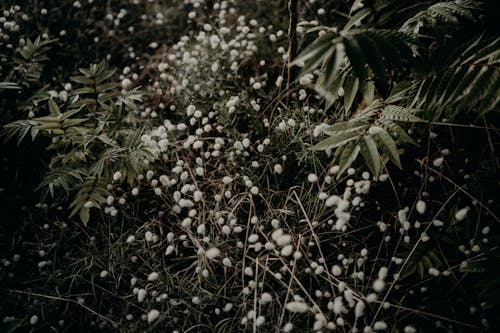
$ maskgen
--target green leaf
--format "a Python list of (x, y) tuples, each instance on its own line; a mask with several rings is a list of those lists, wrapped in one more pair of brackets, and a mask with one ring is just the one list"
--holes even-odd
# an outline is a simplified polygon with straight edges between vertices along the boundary
[(82, 110), (79, 108), (77, 109), (72, 109), (65, 112), (59, 117), (59, 120), (65, 120), (76, 114)]
[(0, 82), (0, 90), (5, 89), (16, 89), (18, 90), (22, 88), (16, 83), (12, 82), (8, 82), (4, 81), (5, 82)]
[(83, 87), (78, 89), (77, 89), (73, 91), (73, 94), (86, 94), (95, 93), (95, 92), (94, 88), (90, 87)]
[(424, 275), (424, 268), (423, 263), (419, 261), (418, 263), (417, 261), (417, 269), (420, 279), (423, 279)]
[(342, 173), (349, 168), (356, 159), (361, 149), (359, 144), (355, 143), (351, 143), (344, 148), (340, 157), (339, 164), (339, 171), (337, 175), (338, 179)]
[(356, 119), (355, 119), (347, 121), (335, 123), (335, 124), (323, 130), (324, 134), (332, 135), (336, 132), (338, 132), (348, 130), (357, 130), (367, 126), (367, 125), (360, 121)]
[(366, 64), (366, 60), (364, 55), (358, 43), (355, 39), (344, 38), (343, 43), (344, 41), (345, 51), (351, 64), (354, 72), (358, 77), (362, 82), (366, 76), (366, 70), (365, 66)]
[(408, 122), (426, 122), (426, 121), (418, 117), (413, 114), (413, 110), (399, 106), (395, 105), (387, 105), (383, 112), (382, 119), (388, 119), (397, 121)]
[(373, 82), (371, 81), (364, 81), (361, 89), (363, 96), (364, 101), (368, 104), (369, 104), (373, 101), (375, 93), (375, 86)]
[(61, 113), (61, 112), (58, 106), (51, 97), (48, 101), (49, 110), (51, 114), (55, 116), (59, 116)]
[(381, 161), (377, 146), (374, 140), (369, 136), (365, 136), (360, 143), (361, 152), (364, 159), (372, 174), (376, 177), (379, 175), (381, 166)]
[(115, 74), (116, 70), (114, 69), (112, 70), (106, 70), (101, 73), (95, 78), (96, 84), (101, 84), (99, 83), (103, 82)]
[(389, 158), (398, 168), (402, 169), (402, 168), (397, 147), (393, 139), (389, 133), (385, 130), (385, 129), (381, 128), (380, 129), (375, 136), (381, 139), (380, 140), (380, 141), (383, 151)]
[(355, 131), (345, 132), (341, 132), (327, 138), (310, 148), (312, 150), (320, 150), (333, 149), (340, 146), (344, 145), (349, 142), (357, 138), (363, 133), (360, 129)]
[(70, 79), (75, 82), (83, 84), (94, 84), (94, 80), (90, 78), (86, 77), (78, 76), (74, 76), (70, 77)]
[(96, 90), (98, 93), (102, 93), (106, 91), (120, 87), (120, 83), (110, 82), (109, 83), (101, 84), (96, 87)]
[(386, 86), (386, 75), (385, 68), (386, 66), (384, 60), (383, 55), (377, 43), (369, 37), (369, 34), (361, 33), (354, 36), (360, 47), (366, 59), (368, 64), (375, 74), (376, 79), (382, 86)]
[(81, 220), (85, 227), (88, 224), (90, 215), (89, 211), (90, 209), (86, 207), (81, 207), (79, 215)]
[(87, 106), (91, 105), (96, 104), (96, 100), (92, 98), (85, 98), (78, 100), (70, 106), (77, 108), (83, 106)]
[(348, 76), (345, 83), (344, 88), (344, 107), (346, 112), (349, 112), (355, 98), (359, 85), (359, 79), (353, 76)]
[(304, 63), (305, 64), (308, 60), (322, 56), (333, 44), (334, 46), (333, 40), (335, 39), (336, 35), (332, 33), (326, 33), (319, 37), (310, 45), (303, 51), (291, 62), (290, 66), (293, 66)]
[(363, 9), (356, 13), (346, 24), (342, 30), (347, 31), (359, 22), (371, 14), (371, 12), (369, 8), (363, 8)]

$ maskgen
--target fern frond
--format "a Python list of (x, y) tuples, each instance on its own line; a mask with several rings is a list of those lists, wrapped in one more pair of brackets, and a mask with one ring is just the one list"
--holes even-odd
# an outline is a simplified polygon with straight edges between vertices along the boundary
[(415, 115), (416, 110), (405, 108), (395, 105), (387, 105), (379, 98), (353, 118), (348, 121), (337, 123), (325, 129), (324, 133), (330, 136), (309, 149), (315, 150), (325, 150), (336, 149), (337, 156), (339, 156), (339, 169), (338, 176), (348, 169), (356, 159), (360, 152), (373, 175), (378, 176), (384, 162), (383, 161), (387, 158), (400, 168), (402, 168), (397, 147), (398, 144), (409, 143), (416, 144), (398, 123), (409, 123), (420, 122), (424, 121)]
[(95, 207), (99, 209), (101, 208), (100, 204), (106, 203), (106, 197), (110, 194), (106, 187), (107, 187), (107, 182), (105, 178), (98, 178), (91, 176), (85, 177), (85, 179), (80, 189), (69, 206), (72, 210), (69, 217), (75, 216), (78, 212), (83, 225), (87, 225), (90, 215), (90, 209)]
[[(400, 31), (411, 33), (418, 33), (419, 29), (422, 27), (434, 28), (438, 26), (442, 27), (446, 26), (448, 30), (452, 28), (457, 28), (461, 27), (463, 21), (474, 21), (478, 13), (484, 9), (484, 2), (467, 0), (463, 0), (461, 1), (447, 1), (434, 4), (416, 14), (405, 22), (400, 29)], [(429, 29), (427, 30), (431, 31), (434, 29)]]
[(448, 117), (455, 117), (459, 112), (477, 109), (477, 114), (482, 115), (496, 109), (499, 101), (500, 74), (498, 64), (500, 57), (500, 38), (490, 41), (486, 40), (479, 42), (480, 38), (470, 44), (473, 44), (451, 61), (449, 67), (445, 67), (442, 71), (432, 74), (421, 80), (417, 80), (413, 82), (415, 92), (412, 97), (412, 105), (426, 110), (428, 119), (438, 119), (444, 111)]
[[(327, 99), (327, 108), (332, 104), (338, 96), (338, 88), (343, 87), (345, 94), (344, 102), (345, 110), (349, 111), (356, 95), (367, 79), (374, 80), (379, 87), (385, 87), (387, 83), (387, 73), (389, 69), (401, 66), (402, 59), (411, 57), (411, 46), (415, 41), (411, 35), (403, 32), (390, 30), (367, 28), (369, 29), (354, 29), (338, 33), (328, 32), (318, 38), (295, 59), (293, 65), (303, 65), (302, 74), (313, 70), (321, 64), (321, 73), (316, 85), (316, 90)], [(348, 63), (344, 64), (344, 54), (348, 59)], [(345, 65), (346, 70), (342, 70)]]
[(43, 179), (37, 187), (36, 190), (41, 192), (42, 201), (46, 199), (49, 195), (53, 198), (55, 198), (56, 191), (61, 189), (65, 191), (66, 196), (69, 195), (70, 191), (83, 181), (82, 176), (84, 173), (83, 169), (67, 167), (60, 167), (49, 171), (45, 174)]
[(34, 140), (38, 134), (40, 130), (36, 127), (39, 125), (39, 122), (32, 120), (20, 120), (4, 125), (2, 133), (5, 142), (13, 138), (15, 138), (18, 145), (20, 144), (29, 133), (31, 136), (32, 140)]

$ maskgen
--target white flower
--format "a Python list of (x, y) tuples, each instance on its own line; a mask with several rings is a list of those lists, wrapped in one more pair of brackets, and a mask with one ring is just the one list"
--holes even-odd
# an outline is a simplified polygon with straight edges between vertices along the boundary
[(435, 167), (439, 167), (443, 164), (444, 160), (444, 157), (440, 157), (435, 159), (434, 158), (433, 162), (432, 162)]
[(314, 183), (318, 181), (318, 178), (316, 174), (312, 173), (310, 173), (307, 178), (307, 179), (310, 183)]
[(147, 279), (149, 281), (154, 281), (158, 279), (159, 278), (159, 274), (157, 272), (153, 272), (151, 273), (150, 273)]
[(153, 309), (149, 311), (147, 315), (147, 319), (148, 323), (150, 323), (154, 321), (159, 318), (160, 314), (158, 310), (154, 309)]
[(461, 221), (464, 220), (470, 208), (468, 207), (466, 207), (459, 210), (455, 213), (455, 218), (457, 221)]
[(416, 204), (416, 209), (419, 214), (424, 214), (426, 210), (426, 203), (422, 200), (418, 200)]
[(292, 254), (293, 250), (293, 246), (292, 245), (288, 245), (284, 247), (283, 247), (281, 251), (281, 256), (286, 257), (290, 256)]
[(280, 164), (276, 164), (274, 167), (274, 172), (278, 174), (281, 174), (283, 171), (283, 169), (281, 165)]
[(30, 323), (31, 325), (35, 325), (38, 321), (38, 317), (37, 315), (33, 315), (30, 319)]
[(144, 289), (139, 289), (137, 294), (138, 302), (143, 302), (147, 293), (148, 292)]
[(272, 301), (272, 295), (270, 293), (266, 292), (265, 292), (261, 294), (260, 303), (262, 304), (266, 304)]
[(213, 247), (209, 249), (205, 252), (205, 256), (209, 259), (212, 260), (219, 256), (220, 254), (220, 250), (218, 248), (214, 247)]
[(226, 259), (225, 257), (222, 261), (223, 265), (227, 267), (231, 267), (232, 265), (232, 263), (230, 259), (226, 257)]
[(373, 328), (376, 331), (383, 330), (387, 329), (387, 324), (385, 322), (381, 321), (378, 321), (374, 323)]
[(413, 326), (407, 325), (409, 326), (405, 326), (404, 331), (404, 333), (416, 333), (417, 331)]
[(377, 292), (381, 292), (383, 291), (385, 287), (385, 283), (383, 279), (376, 279), (373, 284), (373, 289)]
[(259, 236), (256, 234), (251, 234), (250, 236), (249, 234), (248, 241), (250, 243), (254, 243), (258, 241), (259, 240)]
[(306, 303), (302, 302), (297, 302), (293, 301), (286, 304), (285, 307), (288, 311), (296, 313), (303, 313), (308, 311), (309, 310), (309, 306)]
[(166, 249), (165, 254), (167, 256), (173, 253), (174, 249), (175, 249), (173, 245), (169, 245)]
[(285, 246), (291, 243), (292, 242), (292, 238), (291, 235), (287, 234), (283, 234), (278, 237), (276, 237), (275, 241), (278, 246)]
[(282, 329), (283, 332), (290, 332), (292, 331), (294, 326), (293, 325), (291, 322), (289, 322), (285, 324)]
[(265, 323), (265, 318), (264, 316), (260, 316), (256, 318), (255, 323), (255, 324), (257, 327), (260, 326)]
[(122, 175), (120, 171), (116, 171), (113, 175), (113, 180), (115, 181), (119, 181), (121, 179)]
[(332, 274), (336, 277), (340, 276), (342, 273), (342, 268), (338, 265), (334, 265), (331, 270)]
[(254, 274), (253, 270), (252, 268), (247, 266), (246, 268), (245, 266), (244, 273), (245, 275), (249, 276), (253, 276)]
[(380, 268), (379, 272), (378, 273), (378, 278), (383, 280), (387, 277), (388, 269), (388, 268), (384, 266), (385, 267)]
[(126, 78), (121, 81), (122, 88), (126, 89), (130, 87), (132, 83), (130, 79)]
[(362, 301), (358, 301), (355, 307), (355, 317), (357, 318), (362, 317), (363, 313), (364, 313), (365, 305)]
[(299, 83), (304, 86), (306, 85), (310, 85), (312, 83), (313, 75), (309, 73), (307, 74), (306, 74), (299, 79)]

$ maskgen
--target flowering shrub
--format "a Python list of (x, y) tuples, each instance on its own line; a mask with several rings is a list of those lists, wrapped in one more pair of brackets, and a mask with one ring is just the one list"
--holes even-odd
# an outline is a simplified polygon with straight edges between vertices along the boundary
[[(498, 214), (494, 205), (498, 188), (496, 147), (498, 142), (493, 111), (472, 126), (455, 119), (414, 118), (415, 124), (396, 126), (408, 136), (378, 157), (376, 165), (351, 158), (342, 156), (331, 141), (321, 152), (322, 133), (341, 132), (347, 120), (362, 121), (369, 135), (380, 135), (381, 128), (370, 124), (374, 117), (361, 118), (368, 110), (365, 90), (349, 92), (348, 86), (334, 89), (335, 99), (325, 101), (325, 89), (314, 84), (325, 72), (312, 66), (306, 74), (287, 70), (290, 41), (287, 22), (278, 15), (289, 15), (284, 1), (221, 1), (189, 0), (178, 2), (139, 1), (102, 3), (80, 2), (44, 3), (46, 13), (57, 15), (49, 23), (37, 17), (38, 6), (5, 6), (4, 28), (18, 33), (11, 18), (24, 17), (30, 29), (20, 31), (25, 41), (9, 46), (2, 61), (7, 69), (1, 80), (2, 109), (13, 108), (3, 119), (6, 152), (29, 145), (29, 137), (50, 150), (32, 163), (48, 165), (38, 187), (42, 195), (33, 202), (24, 194), (23, 210), (9, 212), (9, 220), (3, 227), (0, 279), (4, 287), (0, 309), (5, 330), (72, 331), (273, 332), (439, 332), (473, 332), (498, 328), (497, 309)], [(397, 10), (394, 3), (381, 8), (359, 1), (308, 1), (301, 4), (297, 32), (304, 49), (313, 41), (304, 26), (318, 32), (350, 25), (363, 27), (364, 19), (391, 21)], [(53, 34), (63, 25), (60, 10), (67, 10), (69, 23), (84, 20), (85, 26), (63, 28), (72, 36), (99, 36), (91, 48)], [(11, 153), (3, 163), (11, 174), (15, 154)], [(67, 57), (76, 61), (57, 68), (51, 65)], [(402, 170), (385, 163), (390, 157)], [(2, 195), (15, 190), (6, 183)], [(385, 114), (386, 119), (398, 121), (393, 114)], [(384, 108), (372, 106), (377, 114)], [(110, 45), (109, 38), (121, 41)], [(483, 143), (480, 150), (470, 148)]]

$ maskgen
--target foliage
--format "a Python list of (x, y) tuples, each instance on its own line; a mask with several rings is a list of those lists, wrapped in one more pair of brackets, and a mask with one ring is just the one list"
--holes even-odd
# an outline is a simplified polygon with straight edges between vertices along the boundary
[[(423, 111), (422, 118), (429, 121), (436, 121), (443, 116), (452, 121), (461, 114), (475, 109), (478, 117), (497, 109), (499, 84), (498, 59), (499, 38), (493, 39), (482, 30), (475, 31), (468, 41), (461, 43), (463, 32), (468, 28), (463, 20), (480, 24), (484, 17), (485, 3), (470, 1), (450, 1), (433, 4), (411, 16), (400, 26), (382, 29), (375, 24), (371, 27), (355, 28), (362, 20), (366, 20), (374, 13), (367, 7), (356, 12), (338, 33), (336, 28), (316, 27), (308, 30), (312, 32), (321, 30), (322, 34), (294, 60), (294, 64), (301, 64), (303, 73), (309, 73), (321, 64), (320, 73), (314, 88), (325, 98), (325, 108), (329, 109), (341, 94), (343, 96), (345, 113), (349, 114), (357, 95), (361, 95), (364, 105), (377, 102), (379, 98), (392, 97), (387, 95), (387, 87), (397, 87), (397, 105), (402, 108), (409, 107)], [(345, 150), (344, 161), (352, 161), (359, 151), (351, 144)], [(335, 147), (342, 147), (351, 140), (339, 142)], [(392, 154), (392, 161), (399, 165), (396, 155)], [(370, 145), (383, 150), (383, 145)], [(321, 144), (317, 147), (329, 148), (327, 144)], [(372, 172), (379, 169), (371, 166)], [(442, 58), (444, 53), (451, 56)], [(344, 57), (349, 61), (344, 65)], [(383, 108), (382, 114), (388, 110)]]
[[(9, 0), (0, 3), (0, 120), (5, 139), (0, 152), (0, 220), (0, 331), (117, 332), (405, 332), (486, 332), (498, 330), (498, 257), (500, 212), (497, 207), (500, 171), (498, 117), (498, 37), (492, 25), (494, 2), (383, 0), (300, 1), (298, 8), (297, 45), (304, 50), (296, 60), (288, 57), (296, 42), (288, 34), (288, 0), (251, 1), (173, 0), (52, 1), (41, 0), (21, 6)], [(291, 62), (303, 65), (302, 73), (287, 65)]]
[(19, 145), (29, 132), (33, 140), (40, 134), (52, 139), (47, 149), (52, 155), (49, 165), (49, 170), (38, 188), (42, 190), (43, 198), (47, 198), (49, 193), (51, 199), (55, 199), (60, 195), (59, 191), (66, 196), (76, 189), (80, 189), (70, 205), (71, 210), (70, 217), (79, 212), (83, 223), (87, 224), (89, 220), (89, 210), (93, 207), (99, 208), (101, 203), (105, 203), (107, 194), (106, 186), (116, 171), (124, 170), (124, 175), (131, 185), (142, 169), (141, 165), (152, 153), (140, 142), (140, 130), (131, 135), (130, 130), (121, 129), (121, 124), (131, 111), (136, 110), (135, 103), (141, 101), (141, 93), (135, 88), (123, 94), (119, 91), (120, 84), (108, 81), (114, 74), (115, 70), (106, 70), (104, 61), (87, 69), (81, 68), (80, 72), (84, 75), (72, 77), (73, 81), (84, 86), (71, 92), (64, 106), (68, 110), (63, 113), (53, 98), (48, 98), (48, 110), (50, 115), (24, 120), (19, 120), (4, 126), (6, 139), (16, 137)]

